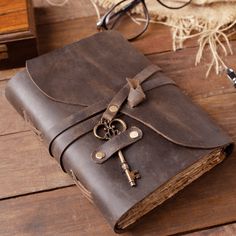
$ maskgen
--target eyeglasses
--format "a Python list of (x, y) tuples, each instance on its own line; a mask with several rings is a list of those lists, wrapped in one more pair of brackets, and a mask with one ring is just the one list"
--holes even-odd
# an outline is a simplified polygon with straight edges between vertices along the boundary
[[(122, 0), (113, 6), (97, 23), (97, 30), (110, 30), (114, 29), (120, 32), (130, 41), (135, 39), (142, 35), (147, 29), (150, 21), (149, 13), (146, 5), (145, 0)], [(166, 4), (164, 0), (156, 0), (159, 4), (169, 9), (180, 9), (190, 4), (192, 0), (172, 1), (166, 0)], [(167, 2), (172, 2), (169, 6)]]

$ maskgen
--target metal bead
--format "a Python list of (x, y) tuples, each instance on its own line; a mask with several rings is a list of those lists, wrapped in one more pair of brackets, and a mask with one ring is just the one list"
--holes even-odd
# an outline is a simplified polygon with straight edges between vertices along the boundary
[(135, 138), (139, 137), (139, 133), (136, 131), (131, 131), (129, 134), (130, 138), (135, 139)]
[(112, 105), (109, 107), (109, 111), (113, 113), (117, 112), (118, 111), (118, 107), (116, 105)]
[(96, 151), (95, 157), (100, 160), (104, 158), (105, 157), (105, 153), (100, 151), (98, 151), (97, 153)]

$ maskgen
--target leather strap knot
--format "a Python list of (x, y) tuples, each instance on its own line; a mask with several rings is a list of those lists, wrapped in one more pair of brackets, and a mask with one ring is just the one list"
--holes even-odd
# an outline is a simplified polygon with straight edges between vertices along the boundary
[(131, 108), (137, 105), (142, 101), (144, 100), (145, 96), (145, 95), (141, 87), (141, 84), (152, 76), (152, 75), (161, 70), (157, 65), (155, 65), (151, 64), (142, 70), (135, 76), (131, 79), (128, 79), (128, 83), (123, 86), (117, 93), (113, 98), (109, 104), (106, 110), (103, 114), (102, 116), (102, 120), (112, 121), (121, 108), (122, 105), (126, 100), (129, 95), (130, 104)]
[(139, 104), (144, 100), (145, 100), (146, 96), (141, 85), (140, 81), (136, 79), (131, 79), (127, 78), (127, 81), (130, 88), (127, 100), (128, 102), (129, 107), (133, 108)]

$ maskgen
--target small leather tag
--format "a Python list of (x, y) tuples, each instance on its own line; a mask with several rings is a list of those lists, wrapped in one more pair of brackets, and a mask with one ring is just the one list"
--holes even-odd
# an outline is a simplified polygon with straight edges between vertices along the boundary
[(111, 139), (107, 141), (95, 150), (92, 154), (92, 158), (96, 163), (101, 164), (108, 160), (111, 156), (120, 150), (134, 143), (135, 143), (142, 138), (143, 134), (141, 130), (138, 128), (134, 126), (133, 126), (120, 134), (115, 136)]
[(135, 79), (128, 79), (127, 77), (127, 81), (130, 87), (130, 90), (128, 96), (128, 105), (132, 108), (136, 106), (142, 102), (146, 97), (146, 96), (143, 90), (139, 81)]

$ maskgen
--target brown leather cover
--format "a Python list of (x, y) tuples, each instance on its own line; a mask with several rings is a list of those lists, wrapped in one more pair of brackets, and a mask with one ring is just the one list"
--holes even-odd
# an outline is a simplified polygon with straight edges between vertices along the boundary
[[(137, 221), (140, 217), (158, 205), (218, 163), (232, 151), (232, 140), (211, 119), (203, 110), (191, 102), (189, 98), (183, 94), (173, 82), (160, 71), (155, 72), (142, 86), (145, 94), (145, 99), (132, 109), (126, 101), (117, 115), (132, 129), (138, 129), (142, 134), (141, 138), (130, 142), (126, 133), (116, 139), (105, 142), (95, 138), (91, 129), (101, 118), (109, 103), (121, 88), (127, 84), (126, 78), (132, 78), (152, 64), (147, 58), (137, 51), (117, 32), (109, 31), (99, 33), (75, 43), (28, 61), (25, 69), (14, 76), (10, 81), (6, 89), (6, 97), (19, 113), (37, 129), (43, 139), (50, 148), (50, 152), (62, 166), (63, 170), (70, 174), (88, 199), (98, 207), (115, 231), (118, 232)], [(139, 170), (141, 177), (137, 182), (137, 187), (130, 187), (125, 176), (122, 172), (116, 152), (119, 147), (123, 148), (124, 155), (131, 168)], [(109, 152), (109, 157), (104, 163), (97, 163), (92, 156), (100, 147), (104, 150)], [(155, 86), (151, 85), (155, 80)], [(114, 149), (109, 149), (110, 145)], [(212, 155), (214, 159), (209, 159)]]

